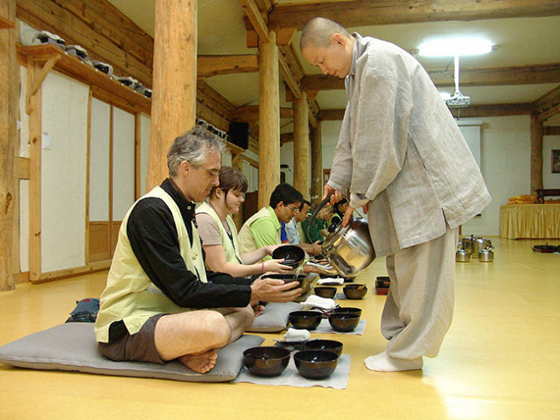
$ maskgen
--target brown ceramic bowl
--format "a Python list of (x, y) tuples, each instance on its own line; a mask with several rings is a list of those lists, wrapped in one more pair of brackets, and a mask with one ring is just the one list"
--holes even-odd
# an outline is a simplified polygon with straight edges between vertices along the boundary
[(357, 326), (360, 320), (360, 316), (356, 314), (344, 313), (332, 313), (328, 319), (332, 329), (338, 332), (350, 332), (354, 330)]
[(273, 259), (284, 259), (283, 265), (286, 265), (292, 267), (292, 269), (296, 269), (302, 265), (304, 261), (305, 255), (305, 251), (301, 247), (294, 245), (281, 245), (274, 250), (271, 255)]
[(333, 313), (346, 313), (355, 314), (361, 317), (362, 311), (362, 309), (361, 308), (351, 307), (339, 307), (335, 309), (334, 309)]
[(376, 287), (388, 288), (390, 285), (390, 278), (387, 276), (380, 276), (376, 278), (376, 282), (375, 283)]
[(343, 347), (343, 343), (339, 341), (334, 340), (322, 339), (315, 339), (306, 342), (304, 346), (304, 350), (321, 350), (330, 351), (335, 353), (340, 356), (342, 352)]
[(320, 350), (304, 350), (295, 354), (294, 357), (295, 364), (297, 369), (302, 376), (309, 379), (323, 379), (329, 377), (335, 370), (337, 366), (339, 357), (336, 353), (330, 351)]
[(290, 351), (284, 348), (263, 346), (250, 348), (243, 352), (243, 361), (250, 373), (258, 376), (269, 377), (279, 376), (287, 367), (290, 359)]
[(343, 289), (344, 295), (349, 299), (362, 299), (367, 293), (367, 287), (363, 284), (349, 284), (343, 287)]
[(295, 281), (299, 282), (299, 286), (296, 287), (301, 287), (303, 288), (306, 283), (307, 278), (308, 277), (304, 275), (300, 275), (296, 276), (292, 274), (268, 274), (264, 276), (263, 277), (263, 278), (267, 278), (283, 280), (285, 284), (286, 283), (289, 283)]
[(289, 314), (289, 320), (293, 327), (297, 329), (301, 329), (314, 330), (318, 327), (322, 319), (322, 313), (315, 311), (295, 311), (290, 313)]
[(313, 290), (317, 296), (325, 298), (333, 298), (335, 295), (337, 291), (337, 287), (321, 286), (315, 286)]

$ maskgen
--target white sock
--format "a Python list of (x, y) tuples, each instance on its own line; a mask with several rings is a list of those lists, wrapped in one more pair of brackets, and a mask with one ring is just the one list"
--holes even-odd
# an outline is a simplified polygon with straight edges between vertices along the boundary
[(366, 366), (370, 363), (372, 363), (376, 360), (384, 356), (386, 356), (386, 351), (383, 352), (372, 356), (367, 357), (364, 361), (364, 362), (366, 365)]
[(408, 360), (406, 359), (399, 359), (391, 357), (385, 352), (366, 358), (364, 362), (367, 368), (370, 370), (386, 372), (391, 372), (415, 370), (421, 369), (423, 365), (423, 361), (422, 357), (415, 359)]

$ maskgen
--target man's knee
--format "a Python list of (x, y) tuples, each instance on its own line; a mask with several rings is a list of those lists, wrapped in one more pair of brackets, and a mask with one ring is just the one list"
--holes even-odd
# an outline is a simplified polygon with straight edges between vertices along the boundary
[(226, 320), (225, 316), (218, 312), (209, 310), (206, 316), (206, 323), (205, 328), (212, 336), (214, 342), (212, 348), (219, 348), (223, 347), (228, 344), (231, 336), (232, 332), (229, 322)]
[(253, 309), (251, 306), (247, 306), (240, 311), (242, 319), (242, 322), (245, 327), (243, 328), (245, 329), (249, 327), (253, 324), (255, 318), (255, 314)]

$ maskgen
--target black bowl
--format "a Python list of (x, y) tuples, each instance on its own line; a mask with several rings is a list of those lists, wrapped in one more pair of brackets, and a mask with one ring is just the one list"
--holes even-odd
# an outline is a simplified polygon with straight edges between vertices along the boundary
[(333, 313), (346, 313), (355, 314), (361, 317), (362, 311), (362, 309), (361, 308), (351, 307), (341, 307), (334, 309)]
[(263, 346), (250, 348), (243, 352), (243, 361), (249, 372), (257, 376), (272, 377), (280, 375), (287, 368), (290, 358), (290, 351), (284, 348)]
[(388, 288), (390, 285), (390, 278), (387, 276), (378, 276), (375, 282), (376, 287), (384, 288)]
[(322, 319), (322, 315), (320, 312), (312, 311), (295, 311), (290, 313), (289, 314), (289, 320), (293, 327), (297, 329), (315, 330), (320, 323)]
[(302, 286), (306, 278), (306, 276), (304, 275), (300, 275), (296, 276), (293, 274), (267, 274), (262, 278), (267, 278), (283, 280), (285, 284), (286, 283), (289, 283), (295, 281), (299, 282), (299, 287), (303, 287)]
[(340, 356), (342, 352), (343, 347), (343, 343), (339, 341), (334, 340), (322, 339), (314, 339), (306, 342), (304, 346), (304, 350), (321, 350), (330, 351), (335, 353)]
[(305, 252), (301, 247), (294, 245), (283, 245), (276, 248), (271, 255), (273, 259), (284, 259), (283, 265), (291, 266), (294, 269), (299, 267), (303, 262), (305, 256)]
[(364, 297), (367, 293), (367, 287), (363, 284), (349, 284), (343, 287), (343, 292), (345, 296), (349, 299), (360, 299)]
[(350, 332), (354, 330), (357, 326), (360, 320), (360, 316), (356, 314), (344, 313), (332, 313), (328, 319), (332, 329), (338, 332)]
[(302, 376), (309, 379), (323, 379), (328, 377), (333, 373), (337, 366), (339, 357), (336, 353), (330, 351), (318, 350), (304, 350), (295, 354), (294, 357), (295, 364), (297, 369)]
[(317, 286), (313, 289), (316, 295), (325, 298), (333, 298), (335, 295), (337, 291), (336, 287), (322, 286)]

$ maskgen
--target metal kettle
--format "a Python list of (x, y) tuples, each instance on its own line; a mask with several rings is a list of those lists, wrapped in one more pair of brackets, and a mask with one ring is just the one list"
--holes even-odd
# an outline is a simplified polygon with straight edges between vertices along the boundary
[[(352, 218), (346, 227), (336, 223), (329, 227), (329, 233), (322, 245), (322, 253), (328, 261), (329, 267), (311, 262), (307, 262), (307, 265), (316, 269), (324, 274), (330, 275), (334, 275), (338, 274), (344, 277), (354, 277), (370, 265), (375, 258), (375, 252), (371, 239), (367, 222), (361, 218)], [(321, 202), (310, 218), (309, 224), (311, 224), (321, 209), (330, 201), (330, 197), (326, 197)]]
[(493, 247), (491, 246), (487, 246), (489, 247), (479, 250), (479, 261), (482, 262), (492, 262), (494, 259), (494, 252), (492, 251)]

